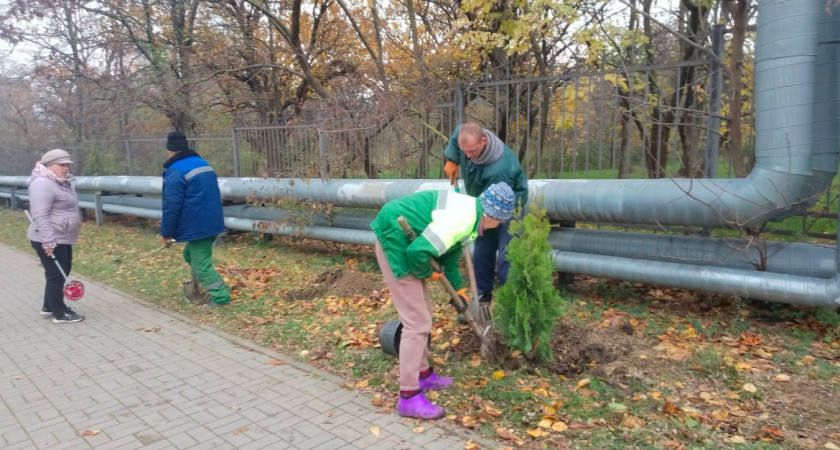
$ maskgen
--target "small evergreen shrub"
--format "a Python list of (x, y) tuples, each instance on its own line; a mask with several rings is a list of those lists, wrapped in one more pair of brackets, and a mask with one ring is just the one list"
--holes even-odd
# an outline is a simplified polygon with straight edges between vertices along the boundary
[(509, 350), (518, 350), (538, 361), (547, 361), (553, 359), (553, 352), (551, 346), (551, 337), (558, 318), (565, 314), (565, 307), (553, 284), (554, 264), (550, 255), (551, 247), (548, 239), (550, 224), (545, 216), (545, 210), (532, 205), (528, 214), (522, 220), (514, 219), (510, 226), (510, 232), (513, 237), (507, 248), (507, 260), (511, 263), (506, 284), (498, 290), (494, 312), (497, 331), (505, 337)]

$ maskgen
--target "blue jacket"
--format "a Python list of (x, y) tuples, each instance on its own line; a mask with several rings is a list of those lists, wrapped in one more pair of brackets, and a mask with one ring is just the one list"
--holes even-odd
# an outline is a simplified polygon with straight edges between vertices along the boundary
[(164, 164), (162, 198), (162, 218), (160, 235), (167, 238), (174, 238), (180, 242), (193, 241), (217, 235), (225, 230), (221, 197), (216, 174), (207, 162), (192, 151), (182, 151), (175, 154)]

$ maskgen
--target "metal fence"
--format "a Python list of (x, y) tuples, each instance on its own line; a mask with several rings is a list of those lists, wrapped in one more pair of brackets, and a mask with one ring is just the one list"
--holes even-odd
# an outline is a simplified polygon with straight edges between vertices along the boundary
[[(548, 77), (456, 85), (428, 108), (407, 105), (396, 112), (319, 112), (304, 123), (273, 126), (234, 127), (227, 136), (190, 136), (193, 148), (210, 162), (221, 176), (359, 178), (441, 178), (443, 149), (456, 126), (465, 120), (475, 120), (492, 130), (518, 154), (530, 178), (605, 178), (650, 176), (644, 162), (646, 152), (660, 157), (662, 176), (676, 176), (687, 163), (690, 151), (704, 148), (708, 132), (717, 139), (717, 129), (710, 129), (708, 61), (695, 61)], [(110, 174), (159, 175), (166, 159), (164, 134), (159, 136), (98, 138), (72, 146), (57, 144), (51, 147), (67, 148), (78, 161), (74, 169), (80, 175)], [(20, 175), (28, 173), (38, 156), (49, 148), (22, 149), (0, 143), (0, 174)], [(694, 74), (688, 84), (683, 77), (691, 70)], [(749, 120), (746, 136), (754, 134)], [(688, 96), (695, 98), (691, 103), (683, 100)]]

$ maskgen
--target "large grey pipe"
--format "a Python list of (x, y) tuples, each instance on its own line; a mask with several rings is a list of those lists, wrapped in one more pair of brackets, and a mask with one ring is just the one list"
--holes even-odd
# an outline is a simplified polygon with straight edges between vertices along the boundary
[(621, 257), (635, 260), (642, 264), (646, 261), (659, 261), (710, 267), (770, 272), (825, 279), (833, 277), (837, 273), (834, 259), (835, 248), (814, 244), (741, 239), (714, 239), (698, 237), (581, 229), (562, 228), (551, 232), (549, 240), (553, 249), (564, 252)]
[(225, 217), (225, 225), (227, 228), (245, 231), (256, 231), (265, 233), (299, 237), (306, 238), (361, 245), (373, 246), (376, 238), (372, 231), (342, 229), (338, 229), (329, 227), (311, 226), (305, 226), (301, 227), (297, 226), (277, 225), (276, 223), (231, 217)]
[(826, 280), (790, 275), (734, 269), (721, 269), (695, 265), (653, 261), (642, 262), (635, 259), (554, 251), (554, 260), (556, 267), (562, 272), (589, 275), (659, 285), (674, 286), (699, 291), (741, 296), (745, 298), (760, 299), (789, 304), (816, 307), (828, 307), (837, 308), (840, 304), (840, 275)]

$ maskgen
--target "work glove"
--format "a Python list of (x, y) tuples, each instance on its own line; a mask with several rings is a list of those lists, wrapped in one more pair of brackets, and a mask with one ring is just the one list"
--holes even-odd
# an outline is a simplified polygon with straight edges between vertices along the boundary
[(458, 177), (459, 168), (458, 164), (452, 161), (447, 161), (444, 166), (444, 171), (448, 178), (449, 178), (450, 184), (455, 185)]
[(428, 278), (425, 280), (429, 281), (434, 282), (439, 280), (444, 274), (441, 272), (433, 271), (432, 275)]
[(461, 289), (455, 293), (457, 293), (461, 300), (461, 304), (460, 307), (456, 301), (450, 298), (449, 303), (456, 309), (458, 313), (463, 313), (466, 311), (468, 304), (466, 289)]

